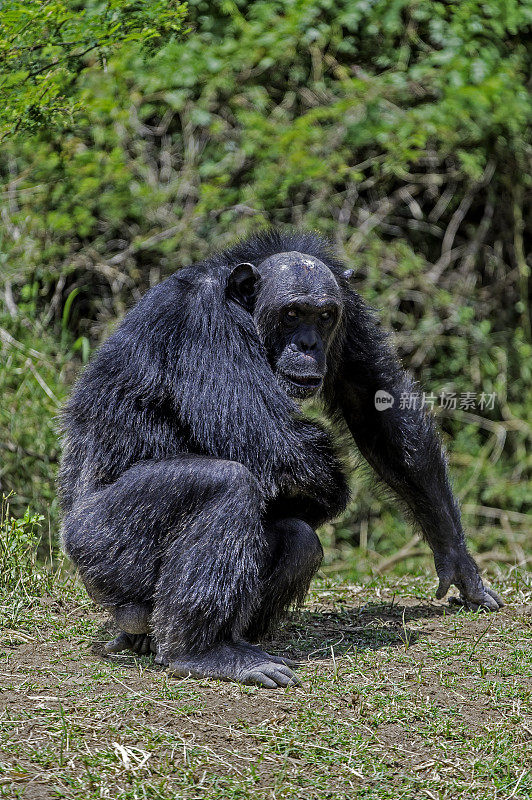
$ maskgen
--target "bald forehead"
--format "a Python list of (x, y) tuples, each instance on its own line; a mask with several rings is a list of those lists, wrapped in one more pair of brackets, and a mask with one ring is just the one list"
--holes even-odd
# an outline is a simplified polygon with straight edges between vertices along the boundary
[(298, 295), (303, 294), (323, 297), (324, 295), (334, 298), (340, 298), (340, 290), (334, 274), (325, 263), (313, 256), (295, 251), (276, 254), (268, 258), (258, 266), (258, 271), (266, 283), (274, 282), (279, 290)]

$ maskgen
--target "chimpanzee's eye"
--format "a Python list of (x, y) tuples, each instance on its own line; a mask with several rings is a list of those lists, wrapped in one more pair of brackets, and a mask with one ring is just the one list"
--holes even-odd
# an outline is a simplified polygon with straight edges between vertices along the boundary
[(320, 314), (320, 316), (321, 320), (326, 321), (330, 321), (332, 317), (332, 313), (329, 311), (325, 311)]
[(292, 321), (296, 319), (297, 319), (298, 315), (297, 311), (294, 309), (288, 309), (286, 313), (286, 317), (290, 320)]

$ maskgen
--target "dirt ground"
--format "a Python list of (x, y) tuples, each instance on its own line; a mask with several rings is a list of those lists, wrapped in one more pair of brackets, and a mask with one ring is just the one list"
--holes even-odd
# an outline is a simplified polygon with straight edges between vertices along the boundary
[[(465, 613), (447, 604), (418, 599), (417, 587), (398, 598), (391, 591), (342, 586), (317, 589), (306, 608), (291, 617), (265, 649), (299, 659), (302, 687), (275, 691), (207, 680), (172, 679), (148, 658), (129, 655), (102, 656), (102, 643), (113, 634), (105, 616), (87, 602), (48, 598), (34, 609), (33, 624), (1, 631), (0, 690), (0, 796), (46, 799), (60, 797), (299, 797), (345, 797), (353, 790), (360, 797), (416, 796), (437, 797), (529, 797), (532, 729), (531, 604), (512, 603), (495, 615)], [(491, 748), (502, 735), (520, 752), (514, 763), (499, 767), (508, 773), (508, 791), (478, 768), (475, 752), (489, 739)]]

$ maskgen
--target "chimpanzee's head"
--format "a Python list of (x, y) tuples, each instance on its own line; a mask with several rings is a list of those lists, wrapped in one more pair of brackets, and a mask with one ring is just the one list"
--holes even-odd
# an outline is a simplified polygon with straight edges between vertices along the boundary
[(327, 265), (313, 256), (294, 251), (274, 254), (256, 266), (247, 263), (238, 265), (231, 274), (230, 287), (232, 296), (252, 313), (272, 367), (281, 386), (292, 397), (302, 399), (312, 396), (321, 388), (327, 369), (327, 353), (338, 329), (343, 309), (341, 290), (333, 273)]

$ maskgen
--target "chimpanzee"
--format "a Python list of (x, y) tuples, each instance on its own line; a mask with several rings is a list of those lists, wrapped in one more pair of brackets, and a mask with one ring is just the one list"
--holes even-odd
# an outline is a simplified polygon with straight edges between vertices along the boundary
[[(499, 609), (503, 602), (482, 582), (476, 565), (466, 548), (458, 507), (450, 488), (444, 456), (430, 416), (425, 411), (401, 406), (400, 396), (413, 390), (413, 380), (403, 371), (369, 308), (349, 285), (350, 272), (334, 254), (330, 244), (312, 232), (264, 231), (196, 265), (182, 269), (149, 291), (127, 315), (82, 374), (63, 413), (65, 445), (60, 475), (60, 490), (64, 516), (63, 545), (77, 567), (91, 597), (111, 612), (121, 633), (107, 645), (107, 652), (150, 652), (175, 675), (215, 677), (274, 687), (298, 682), (289, 661), (266, 653), (256, 645), (292, 605), (303, 600), (324, 553), (314, 529), (343, 511), (349, 498), (345, 472), (330, 434), (301, 412), (300, 402), (320, 393), (326, 410), (337, 425), (347, 425), (362, 455), (410, 510), (433, 551), (439, 586), (435, 596), (442, 598), (455, 583), (467, 608)], [(375, 394), (388, 392), (389, 405), (376, 408)]]

